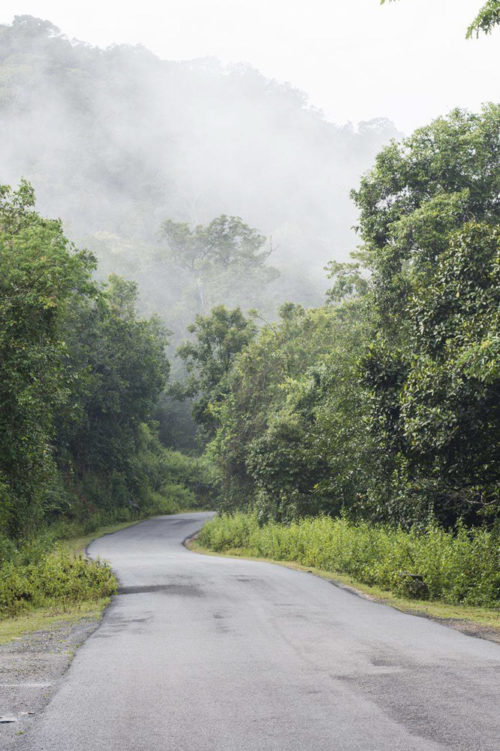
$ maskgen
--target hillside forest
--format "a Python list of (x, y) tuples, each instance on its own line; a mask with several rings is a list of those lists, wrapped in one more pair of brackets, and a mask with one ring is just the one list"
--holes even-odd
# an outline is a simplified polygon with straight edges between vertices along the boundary
[[(386, 119), (344, 127), (331, 125), (294, 90), (268, 80), (250, 68), (223, 69), (211, 60), (169, 64), (142, 48), (118, 47), (102, 50), (67, 39), (51, 23), (23, 15), (0, 29), (0, 158), (3, 173), (0, 202), (0, 612), (9, 615), (33, 603), (39, 575), (57, 539), (107, 523), (196, 508), (215, 508), (221, 513), (204, 538), (214, 549), (253, 548), (260, 554), (307, 561), (312, 542), (319, 569), (334, 565), (323, 553), (340, 534), (350, 555), (344, 569), (363, 579), (397, 588), (401, 568), (423, 574), (426, 596), (492, 607), (499, 598), (500, 396), (499, 106), (491, 102), (475, 113), (457, 109), (404, 137)], [(393, 537), (407, 551), (390, 564)], [(286, 537), (308, 528), (303, 547)], [(371, 551), (361, 567), (355, 565), (361, 549)], [(226, 135), (237, 127), (241, 136), (236, 145)]]

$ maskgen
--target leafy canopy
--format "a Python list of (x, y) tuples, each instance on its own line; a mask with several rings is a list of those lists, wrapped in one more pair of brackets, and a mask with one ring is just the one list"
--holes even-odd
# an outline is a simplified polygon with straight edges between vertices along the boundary
[(372, 272), (371, 279), (375, 321), (375, 339), (362, 361), (363, 382), (368, 394), (371, 430), (375, 439), (379, 481), (379, 506), (385, 506), (384, 498), (394, 498), (393, 518), (423, 514), (430, 507), (448, 524), (461, 515), (471, 520), (498, 507), (498, 478), (500, 435), (500, 381), (498, 377), (498, 254), (500, 107), (488, 104), (478, 116), (457, 110), (383, 150), (353, 196), (360, 211), (360, 233), (364, 242), (363, 251)]
[(186, 385), (180, 389), (183, 396), (194, 397), (193, 416), (209, 435), (213, 432), (215, 424), (214, 407), (226, 394), (226, 379), (236, 356), (251, 340), (257, 332), (255, 323), (244, 316), (240, 309), (229, 310), (223, 306), (216, 306), (207, 317), (198, 315), (188, 329), (194, 338), (179, 347), (178, 354), (185, 363), (188, 374)]
[(67, 347), (60, 334), (60, 328), (73, 295), (92, 296), (96, 292), (90, 276), (94, 265), (93, 259), (88, 253), (76, 251), (63, 234), (60, 222), (43, 219), (35, 210), (34, 191), (24, 180), (15, 192), (7, 186), (0, 186), (0, 533), (18, 537), (22, 531), (38, 524), (41, 517), (42, 493), (54, 472), (51, 443), (54, 427), (54, 413), (68, 400), (71, 386), (64, 368)]
[(224, 304), (230, 305), (237, 299), (246, 299), (249, 308), (264, 302), (263, 289), (280, 274), (266, 263), (273, 249), (266, 246), (266, 238), (243, 222), (240, 217), (221, 215), (205, 226), (201, 225), (191, 228), (188, 224), (175, 222), (168, 220), (163, 223), (161, 230), (162, 236), (167, 240), (167, 255), (185, 274), (186, 293), (195, 299), (195, 307), (202, 315), (216, 305)]

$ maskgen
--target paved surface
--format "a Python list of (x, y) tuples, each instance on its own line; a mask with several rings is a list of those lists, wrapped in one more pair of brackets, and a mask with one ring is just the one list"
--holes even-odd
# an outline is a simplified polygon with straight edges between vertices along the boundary
[(123, 594), (116, 597), (101, 626), (80, 649), (57, 694), (27, 736), (20, 739), (18, 748), (40, 751), (428, 751), (498, 751), (500, 747), (499, 676), (500, 648), (495, 644), (464, 635), (427, 620), (404, 614), (358, 597), (309, 574), (266, 563), (198, 555), (183, 548), (182, 539), (198, 530), (207, 514), (160, 517), (99, 540), (91, 545), (90, 554), (110, 560), (120, 579)]

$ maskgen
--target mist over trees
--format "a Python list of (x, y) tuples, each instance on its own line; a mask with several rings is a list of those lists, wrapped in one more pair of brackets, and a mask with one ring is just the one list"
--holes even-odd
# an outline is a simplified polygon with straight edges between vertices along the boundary
[[(330, 259), (345, 260), (355, 241), (351, 228), (357, 217), (348, 193), (383, 145), (397, 133), (385, 118), (343, 127), (326, 121), (320, 113), (308, 106), (305, 95), (289, 86), (276, 83), (245, 64), (227, 67), (210, 58), (183, 62), (163, 61), (144, 48), (119, 45), (103, 50), (67, 38), (48, 21), (18, 15), (11, 26), (0, 26), (0, 159), (3, 183), (16, 185), (22, 175), (35, 186), (40, 213), (62, 218), (67, 235), (96, 254), (102, 279), (115, 272), (138, 282), (142, 309), (161, 314), (177, 340), (198, 309), (181, 296), (177, 267), (166, 258), (161, 226), (166, 221), (207, 226), (218, 216), (237, 217), (272, 242), (273, 252), (268, 263), (280, 271), (258, 303), (271, 298), (274, 316), (281, 303), (290, 298), (307, 305), (320, 304), (325, 284), (323, 267)], [(233, 285), (231, 304), (247, 308), (246, 289)], [(222, 289), (210, 304), (225, 303)]]
[[(94, 528), (101, 522), (216, 504), (221, 511), (252, 511), (252, 525), (285, 524), (319, 515), (344, 518), (334, 528), (367, 523), (408, 530), (417, 545), (421, 532), (438, 540), (444, 526), (463, 552), (469, 545), (483, 556), (470, 529), (484, 526), (488, 552), (497, 543), (500, 502), (500, 353), (499, 160), (500, 108), (487, 103), (478, 114), (457, 109), (399, 140), (388, 120), (335, 127), (309, 106), (301, 92), (269, 80), (248, 66), (223, 67), (217, 61), (163, 62), (142, 47), (117, 46), (103, 50), (66, 38), (48, 22), (22, 15), (0, 30), (0, 425), (0, 558), (15, 577), (14, 557), (44, 528), (70, 522)], [(499, 590), (488, 564), (483, 595), (474, 602), (493, 603)], [(469, 552), (454, 567), (467, 578)]]

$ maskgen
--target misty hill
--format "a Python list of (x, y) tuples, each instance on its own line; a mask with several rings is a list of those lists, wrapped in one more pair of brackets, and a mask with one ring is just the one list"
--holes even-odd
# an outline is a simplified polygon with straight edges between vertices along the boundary
[[(353, 125), (338, 126), (326, 121), (320, 112), (309, 107), (304, 94), (289, 86), (276, 83), (247, 65), (227, 67), (212, 58), (181, 62), (163, 61), (143, 47), (114, 46), (104, 50), (65, 37), (51, 22), (20, 15), (10, 26), (0, 25), (0, 183), (17, 184), (22, 175), (34, 184), (41, 213), (61, 217), (71, 238), (85, 243), (97, 253), (103, 272), (115, 271), (139, 281), (143, 298), (170, 321), (166, 307), (180, 303), (173, 269), (161, 254), (160, 225), (166, 219), (204, 225), (220, 214), (235, 215), (266, 236), (272, 236), (274, 251), (269, 262), (281, 270), (281, 278), (272, 284), (272, 300), (292, 299), (311, 304), (319, 302), (324, 280), (323, 266), (330, 258), (344, 259), (357, 242), (351, 228), (357, 217), (348, 195), (381, 147), (397, 134), (393, 124), (383, 118)], [(332, 71), (332, 89), (339, 73)]]

